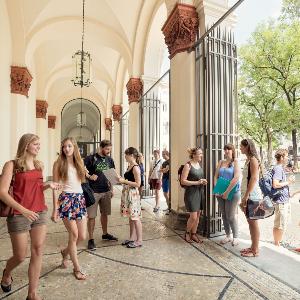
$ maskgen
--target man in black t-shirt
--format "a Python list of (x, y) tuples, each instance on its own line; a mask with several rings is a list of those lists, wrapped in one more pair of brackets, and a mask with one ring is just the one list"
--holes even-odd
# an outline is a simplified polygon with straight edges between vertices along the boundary
[(115, 167), (113, 159), (109, 156), (112, 146), (111, 142), (107, 140), (103, 140), (100, 144), (100, 148), (99, 148), (97, 153), (89, 156), (85, 158), (84, 162), (89, 174), (87, 176), (90, 185), (94, 192), (95, 200), (95, 204), (87, 208), (88, 216), (88, 232), (89, 234), (88, 249), (93, 250), (96, 248), (93, 236), (95, 225), (95, 219), (97, 215), (98, 206), (99, 206), (101, 215), (100, 220), (102, 228), (103, 233), (102, 238), (104, 240), (117, 241), (118, 239), (112, 235), (107, 232), (108, 217), (111, 213), (111, 199), (113, 195), (112, 187), (107, 179), (104, 175), (102, 171)]

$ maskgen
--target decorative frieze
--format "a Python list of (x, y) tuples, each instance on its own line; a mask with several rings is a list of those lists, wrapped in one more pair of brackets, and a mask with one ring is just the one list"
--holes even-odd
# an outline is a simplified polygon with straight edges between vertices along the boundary
[(114, 104), (112, 107), (113, 120), (116, 121), (120, 121), (122, 114), (122, 106), (117, 104)]
[(186, 51), (188, 49), (195, 43), (199, 26), (199, 21), (197, 12), (195, 7), (191, 5), (183, 4), (176, 4), (170, 15), (164, 25), (162, 29), (163, 33), (165, 37), (165, 42), (168, 47), (170, 59), (176, 55), (177, 53)]
[(25, 67), (11, 66), (11, 76), (10, 74), (11, 82), (11, 93), (19, 94), (28, 97), (28, 93), (30, 88), (32, 79), (33, 79), (27, 68)]
[(141, 97), (142, 97), (143, 93), (143, 83), (141, 79), (139, 78), (130, 78), (127, 84), (126, 83), (128, 99), (129, 104), (134, 102), (138, 102)]
[(48, 103), (46, 101), (42, 100), (36, 100), (36, 118), (42, 118), (46, 119), (47, 110), (48, 106)]
[(109, 131), (113, 130), (112, 129), (112, 119), (110, 118), (105, 118), (105, 129)]
[(56, 116), (51, 116), (50, 114), (48, 117), (48, 128), (56, 129), (55, 128), (56, 120)]

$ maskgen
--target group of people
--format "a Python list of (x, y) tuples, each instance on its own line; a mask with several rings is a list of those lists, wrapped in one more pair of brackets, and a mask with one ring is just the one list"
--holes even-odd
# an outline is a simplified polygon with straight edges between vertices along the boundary
[[(7, 226), (12, 245), (13, 255), (9, 258), (3, 271), (1, 282), (1, 289), (6, 293), (11, 291), (13, 279), (12, 272), (26, 257), (29, 232), (31, 243), (31, 254), (28, 272), (29, 282), (27, 300), (33, 300), (42, 299), (36, 294), (41, 270), (43, 249), (46, 237), (47, 209), (44, 196), (44, 190), (51, 188), (53, 197), (53, 208), (51, 219), (55, 222), (61, 218), (68, 233), (68, 244), (61, 251), (62, 260), (61, 266), (66, 269), (69, 256), (73, 265), (73, 275), (78, 280), (84, 280), (88, 277), (82, 270), (78, 261), (77, 250), (78, 243), (86, 238), (86, 228), (89, 235), (88, 250), (96, 250), (94, 239), (95, 218), (99, 207), (103, 240), (115, 241), (119, 240), (108, 232), (108, 217), (111, 213), (111, 199), (113, 195), (113, 190), (111, 185), (104, 175), (103, 171), (115, 167), (114, 162), (110, 155), (112, 145), (110, 141), (106, 140), (101, 141), (98, 152), (89, 156), (83, 161), (80, 155), (79, 149), (74, 138), (68, 137), (62, 141), (59, 155), (53, 166), (53, 183), (43, 182), (43, 163), (36, 159), (40, 149), (40, 141), (38, 136), (34, 134), (25, 134), (20, 138), (15, 159), (5, 163), (2, 172), (0, 184), (0, 200), (13, 209), (7, 220)], [(139, 190), (141, 183), (141, 171), (139, 165), (139, 154), (136, 148), (130, 147), (125, 152), (125, 158), (128, 163), (128, 168), (123, 177), (118, 177), (119, 183), (123, 185), (120, 209), (121, 215), (128, 217), (130, 226), (129, 239), (121, 243), (128, 248), (142, 247), (141, 204), (139, 194)], [(94, 193), (95, 203), (87, 207), (83, 192), (82, 185), (87, 179)]]
[[(221, 242), (221, 244), (231, 243), (234, 246), (238, 245), (238, 225), (236, 217), (237, 206), (239, 204), (247, 219), (251, 238), (251, 246), (241, 250), (241, 255), (245, 257), (255, 257), (259, 256), (259, 241), (260, 233), (258, 223), (258, 219), (251, 218), (249, 208), (253, 206), (253, 202), (257, 203), (264, 198), (259, 186), (260, 175), (264, 172), (253, 141), (249, 139), (243, 139), (240, 144), (240, 150), (242, 154), (246, 156), (246, 159), (242, 174), (236, 156), (236, 151), (234, 145), (228, 143), (224, 147), (224, 159), (219, 161), (217, 165), (214, 177), (214, 186), (220, 177), (228, 181), (228, 185), (223, 193), (217, 195), (218, 206), (221, 213), (226, 236)], [(191, 159), (185, 164), (180, 178), (181, 184), (185, 189), (184, 198), (186, 209), (189, 214), (184, 239), (190, 243), (195, 242), (200, 243), (202, 242), (196, 234), (199, 222), (200, 215), (204, 205), (204, 187), (207, 183), (201, 166), (202, 152), (202, 148), (194, 148), (188, 150)], [(274, 244), (279, 247), (290, 218), (290, 197), (289, 186), (295, 182), (294, 174), (287, 178), (285, 168), (288, 161), (288, 151), (284, 149), (278, 149), (275, 154), (276, 164), (272, 170), (272, 183), (273, 195), (272, 199), (275, 209), (275, 213), (273, 232)], [(240, 183), (240, 175), (242, 175), (242, 179)]]
[[(29, 283), (27, 300), (38, 299), (37, 290), (42, 262), (42, 254), (46, 236), (47, 210), (43, 191), (51, 187), (53, 198), (52, 222), (61, 218), (68, 233), (68, 244), (61, 251), (62, 260), (61, 266), (66, 269), (69, 256), (73, 265), (73, 275), (78, 280), (84, 280), (88, 277), (81, 269), (77, 255), (77, 246), (80, 241), (84, 240), (88, 231), (88, 250), (96, 250), (94, 237), (95, 221), (99, 208), (103, 240), (118, 241), (117, 237), (108, 232), (108, 217), (111, 213), (111, 200), (113, 196), (113, 187), (102, 172), (116, 167), (110, 155), (112, 146), (110, 141), (106, 140), (101, 141), (98, 151), (82, 160), (75, 138), (67, 137), (62, 141), (59, 155), (53, 166), (53, 183), (43, 182), (43, 163), (36, 159), (40, 148), (39, 137), (33, 134), (25, 134), (20, 139), (15, 159), (4, 163), (0, 184), (0, 199), (13, 209), (12, 214), (6, 219), (12, 245), (13, 254), (6, 264), (1, 281), (1, 287), (4, 292), (10, 292), (13, 280), (12, 271), (26, 258), (28, 231), (31, 239), (31, 254), (28, 273)], [(224, 159), (218, 162), (214, 178), (214, 185), (220, 176), (230, 181), (226, 191), (217, 197), (220, 210), (222, 214), (226, 236), (221, 243), (231, 242), (233, 246), (238, 245), (238, 229), (236, 217), (236, 208), (239, 203), (248, 220), (251, 239), (251, 247), (241, 250), (241, 256), (252, 257), (259, 255), (259, 231), (258, 222), (249, 218), (248, 204), (251, 199), (262, 199), (258, 184), (260, 164), (254, 144), (250, 139), (243, 139), (240, 146), (241, 153), (247, 157), (243, 170), (241, 184), (239, 181), (240, 171), (234, 146), (228, 143), (224, 148)], [(120, 214), (129, 219), (129, 238), (121, 243), (128, 248), (142, 247), (141, 196), (141, 188), (144, 184), (144, 171), (141, 154), (134, 147), (130, 147), (124, 152), (128, 167), (124, 175), (118, 177), (119, 183), (123, 185), (120, 204)], [(184, 188), (184, 202), (189, 216), (184, 237), (187, 242), (202, 243), (197, 233), (200, 218), (204, 205), (204, 193), (207, 182), (201, 164), (203, 154), (201, 148), (191, 148), (189, 152), (189, 161), (184, 165), (180, 179), (181, 184)], [(287, 179), (283, 168), (287, 160), (287, 150), (278, 150), (275, 156), (278, 164), (274, 167), (273, 184), (274, 189), (281, 189), (280, 197), (275, 199), (275, 219), (273, 232), (275, 244), (279, 245), (287, 222), (289, 207), (289, 186), (296, 180), (292, 177)], [(156, 203), (153, 212), (160, 210), (160, 193), (161, 185), (168, 205), (168, 213), (170, 208), (169, 190), (170, 154), (166, 150), (162, 153), (164, 160), (160, 159), (160, 151), (154, 150), (154, 158), (148, 175), (150, 188), (154, 190)], [(94, 193), (95, 203), (87, 208), (81, 184), (88, 181)], [(233, 197), (228, 199), (231, 191), (235, 191)]]

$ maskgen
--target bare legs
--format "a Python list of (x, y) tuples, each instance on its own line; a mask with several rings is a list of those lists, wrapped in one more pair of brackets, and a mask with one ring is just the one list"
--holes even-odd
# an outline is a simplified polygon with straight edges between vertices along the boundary
[[(85, 275), (80, 272), (80, 266), (78, 261), (77, 250), (77, 245), (78, 243), (86, 238), (86, 218), (84, 218), (80, 220), (73, 220), (63, 219), (64, 224), (69, 234), (69, 239), (67, 248), (63, 250), (63, 255), (66, 257), (69, 253), (74, 269), (74, 274), (77, 279), (85, 279), (86, 277)], [(79, 275), (77, 277), (75, 273)]]
[[(28, 272), (29, 283), (28, 294), (29, 299), (39, 300), (40, 298), (36, 293), (36, 291), (38, 286), (41, 269), (43, 248), (45, 240), (46, 232), (46, 226), (44, 225), (34, 226), (30, 231), (31, 245), (31, 255)], [(11, 274), (14, 268), (15, 268), (24, 261), (26, 255), (28, 243), (28, 232), (23, 232), (21, 233), (12, 233), (10, 234), (13, 251), (13, 256), (8, 260), (5, 268), (5, 272), (1, 283), (7, 284), (11, 284)]]
[(280, 246), (280, 242), (282, 241), (284, 231), (280, 229), (276, 228), (273, 228), (273, 231), (274, 243), (276, 246)]
[(135, 245), (142, 245), (142, 224), (140, 219), (134, 220), (129, 219), (130, 231), (130, 241), (134, 241)]
[(196, 234), (199, 222), (201, 212), (199, 211), (195, 211), (197, 212), (190, 212), (188, 222), (187, 220), (187, 224), (185, 236), (185, 240), (188, 242), (192, 242), (192, 240), (197, 242), (201, 242), (199, 238), (198, 238)]

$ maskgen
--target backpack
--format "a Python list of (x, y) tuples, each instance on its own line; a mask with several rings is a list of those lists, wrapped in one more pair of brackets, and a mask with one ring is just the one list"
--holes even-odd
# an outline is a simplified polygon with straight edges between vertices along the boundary
[(260, 179), (259, 180), (259, 186), (264, 197), (268, 196), (269, 198), (274, 199), (279, 196), (280, 196), (283, 190), (282, 188), (280, 189), (274, 189), (273, 187), (273, 183), (274, 169), (270, 169), (263, 174), (262, 174)]
[[(186, 164), (184, 164), (180, 166), (178, 170), (178, 179), (179, 183), (182, 188), (186, 188), (186, 186), (181, 183), (181, 177), (183, 170), (183, 169), (185, 165)], [(191, 163), (189, 162), (186, 163), (189, 164), (189, 165), (191, 169)]]

